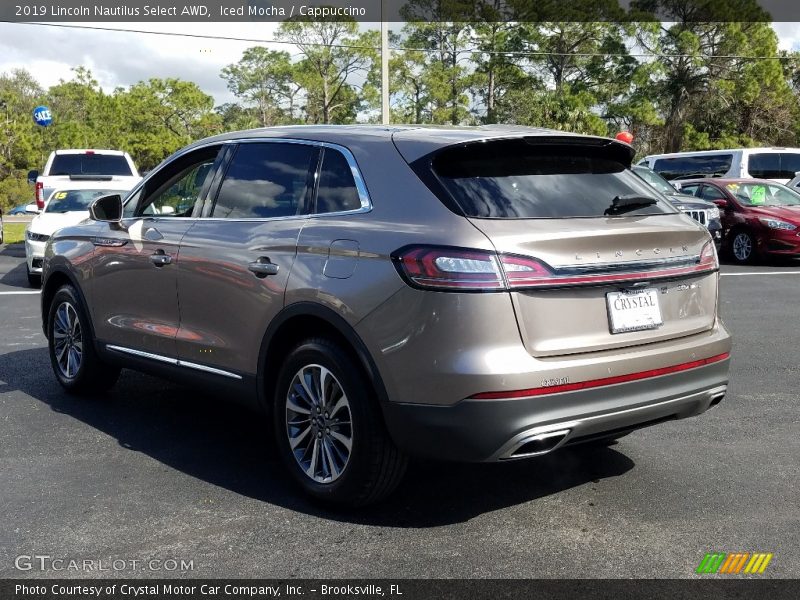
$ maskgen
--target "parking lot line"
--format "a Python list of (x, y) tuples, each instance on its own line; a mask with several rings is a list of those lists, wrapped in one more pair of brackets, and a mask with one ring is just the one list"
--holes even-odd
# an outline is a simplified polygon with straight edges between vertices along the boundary
[(800, 271), (783, 272), (779, 272), (749, 272), (727, 273), (721, 273), (720, 276), (738, 276), (761, 275), (800, 275)]

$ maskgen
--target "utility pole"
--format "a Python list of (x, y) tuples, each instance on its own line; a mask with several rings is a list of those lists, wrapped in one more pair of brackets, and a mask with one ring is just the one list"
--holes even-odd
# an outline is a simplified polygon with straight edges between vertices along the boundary
[(390, 99), (389, 88), (389, 55), (388, 32), (389, 25), (387, 21), (387, 0), (381, 0), (381, 89), (382, 123), (386, 125), (390, 124), (390, 107), (389, 103)]

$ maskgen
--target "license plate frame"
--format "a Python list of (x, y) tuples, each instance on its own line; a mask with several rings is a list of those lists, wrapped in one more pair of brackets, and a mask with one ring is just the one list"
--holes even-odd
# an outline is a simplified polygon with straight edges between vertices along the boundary
[(606, 302), (609, 330), (611, 334), (618, 334), (657, 329), (663, 325), (663, 318), (660, 307), (658, 292), (657, 288), (642, 288), (640, 289), (625, 289), (606, 293)]

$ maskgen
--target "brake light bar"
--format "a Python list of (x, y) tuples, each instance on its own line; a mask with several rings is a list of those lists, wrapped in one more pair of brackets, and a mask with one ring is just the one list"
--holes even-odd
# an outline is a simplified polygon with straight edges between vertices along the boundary
[(580, 274), (562, 273), (536, 258), (516, 255), (502, 254), (490, 251), (441, 246), (407, 246), (393, 253), (392, 259), (401, 277), (414, 288), (460, 291), (503, 291), (583, 285), (598, 285), (689, 276), (718, 270), (719, 265), (713, 243), (709, 241), (703, 248), (699, 257), (689, 264), (666, 265), (655, 268), (635, 268), (630, 271)]
[(510, 391), (496, 391), (473, 394), (469, 399), (491, 400), (496, 399), (519, 399), (572, 391), (576, 391), (617, 384), (640, 380), (660, 376), (672, 374), (704, 366), (725, 360), (730, 357), (730, 353), (724, 353), (712, 357), (660, 368), (623, 375), (608, 377), (599, 379), (553, 386)]

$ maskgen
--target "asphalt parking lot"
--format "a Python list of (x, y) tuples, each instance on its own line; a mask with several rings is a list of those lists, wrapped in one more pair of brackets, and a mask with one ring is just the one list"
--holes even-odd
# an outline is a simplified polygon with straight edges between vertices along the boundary
[[(82, 401), (65, 396), (52, 375), (40, 323), (38, 295), (27, 287), (20, 247), (0, 247), (0, 577), (53, 576), (330, 577), (520, 577), (691, 577), (706, 551), (775, 553), (764, 577), (800, 578), (800, 402), (797, 391), (800, 380), (800, 262), (751, 267), (722, 266), (721, 312), (734, 337), (731, 384), (725, 401), (705, 415), (633, 433), (610, 448), (570, 448), (536, 460), (495, 465), (412, 464), (397, 494), (381, 505), (350, 513), (326, 511), (308, 502), (284, 475), (260, 418), (221, 399), (126, 370), (107, 401)], [(21, 555), (47, 555), (68, 560), (191, 561), (191, 571), (150, 570), (92, 571), (16, 570), (15, 559)]]

